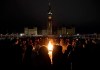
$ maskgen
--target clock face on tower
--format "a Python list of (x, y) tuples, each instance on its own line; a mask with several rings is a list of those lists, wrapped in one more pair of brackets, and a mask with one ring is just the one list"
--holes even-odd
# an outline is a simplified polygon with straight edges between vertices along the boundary
[(48, 18), (51, 19), (53, 17), (49, 16)]

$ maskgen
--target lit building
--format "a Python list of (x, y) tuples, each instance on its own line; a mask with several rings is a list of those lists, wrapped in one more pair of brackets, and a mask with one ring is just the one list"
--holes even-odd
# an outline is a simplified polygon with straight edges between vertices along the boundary
[(62, 27), (62, 28), (57, 30), (57, 35), (74, 35), (75, 33), (75, 28), (73, 26), (72, 28)]
[(42, 31), (42, 35), (47, 35), (47, 30), (45, 29), (43, 30)]
[(75, 28), (73, 27), (66, 29), (67, 34), (70, 35), (74, 35), (75, 33)]
[(57, 30), (57, 35), (62, 35), (62, 30), (60, 29)]
[[(40, 29), (39, 31), (39, 28), (37, 32), (37, 27), (35, 27), (32, 29), (25, 28), (24, 31), (25, 35), (54, 35), (52, 34), (57, 35), (59, 36), (60, 34), (61, 36), (64, 35), (62, 36), (70, 35), (74, 35), (75, 33), (75, 28), (73, 27), (69, 28), (67, 27), (63, 27), (59, 26), (62, 28), (56, 28), (56, 30), (52, 30), (53, 25), (52, 20), (52, 15), (51, 4), (49, 0), (48, 0), (49, 2), (48, 8), (49, 7), (48, 11), (48, 15), (47, 28), (43, 29)], [(54, 31), (54, 32), (53, 33), (53, 31)]]
[(62, 33), (62, 35), (66, 35), (67, 32), (65, 31), (67, 30), (66, 27), (62, 27), (62, 31), (61, 29)]
[(37, 27), (35, 27), (32, 29), (24, 28), (24, 31), (25, 35), (37, 35)]

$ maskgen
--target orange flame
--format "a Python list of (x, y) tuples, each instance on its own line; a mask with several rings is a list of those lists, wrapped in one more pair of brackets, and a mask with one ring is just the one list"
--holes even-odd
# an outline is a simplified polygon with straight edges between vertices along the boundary
[(51, 41), (49, 41), (48, 46), (48, 51), (52, 51), (53, 49), (53, 44), (52, 46)]
[(49, 41), (48, 46), (48, 53), (51, 60), (51, 65), (52, 63), (52, 56), (53, 46), (51, 42), (52, 41)]

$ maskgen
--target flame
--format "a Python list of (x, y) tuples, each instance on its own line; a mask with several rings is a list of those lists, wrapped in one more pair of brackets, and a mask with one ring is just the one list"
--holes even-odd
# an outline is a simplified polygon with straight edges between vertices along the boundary
[(51, 41), (49, 41), (48, 46), (48, 51), (52, 51), (53, 49), (53, 44), (52, 46)]
[(49, 41), (48, 46), (48, 53), (51, 60), (51, 65), (52, 63), (52, 56), (53, 46), (51, 42), (52, 41)]

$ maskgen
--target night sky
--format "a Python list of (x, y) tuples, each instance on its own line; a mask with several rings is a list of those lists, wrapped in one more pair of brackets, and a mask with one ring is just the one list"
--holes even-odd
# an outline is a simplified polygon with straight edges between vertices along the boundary
[[(0, 2), (0, 10), (1, 8), (0, 15), (0, 33), (4, 33), (9, 32), (7, 33), (14, 32), (23, 32), (24, 27), (28, 27), (33, 28), (31, 27), (36, 26), (40, 28), (45, 28), (47, 23), (47, 19), (48, 15), (47, 16), (48, 8), (48, 0), (4, 0)], [(75, 26), (76, 28), (76, 32), (85, 33), (91, 33), (98, 32), (99, 34), (100, 30), (100, 23), (99, 25), (100, 21), (100, 10), (99, 12), (100, 7), (99, 2), (96, 0), (53, 0), (49, 1), (51, 2), (53, 17), (53, 25), (54, 27), (63, 26)]]

